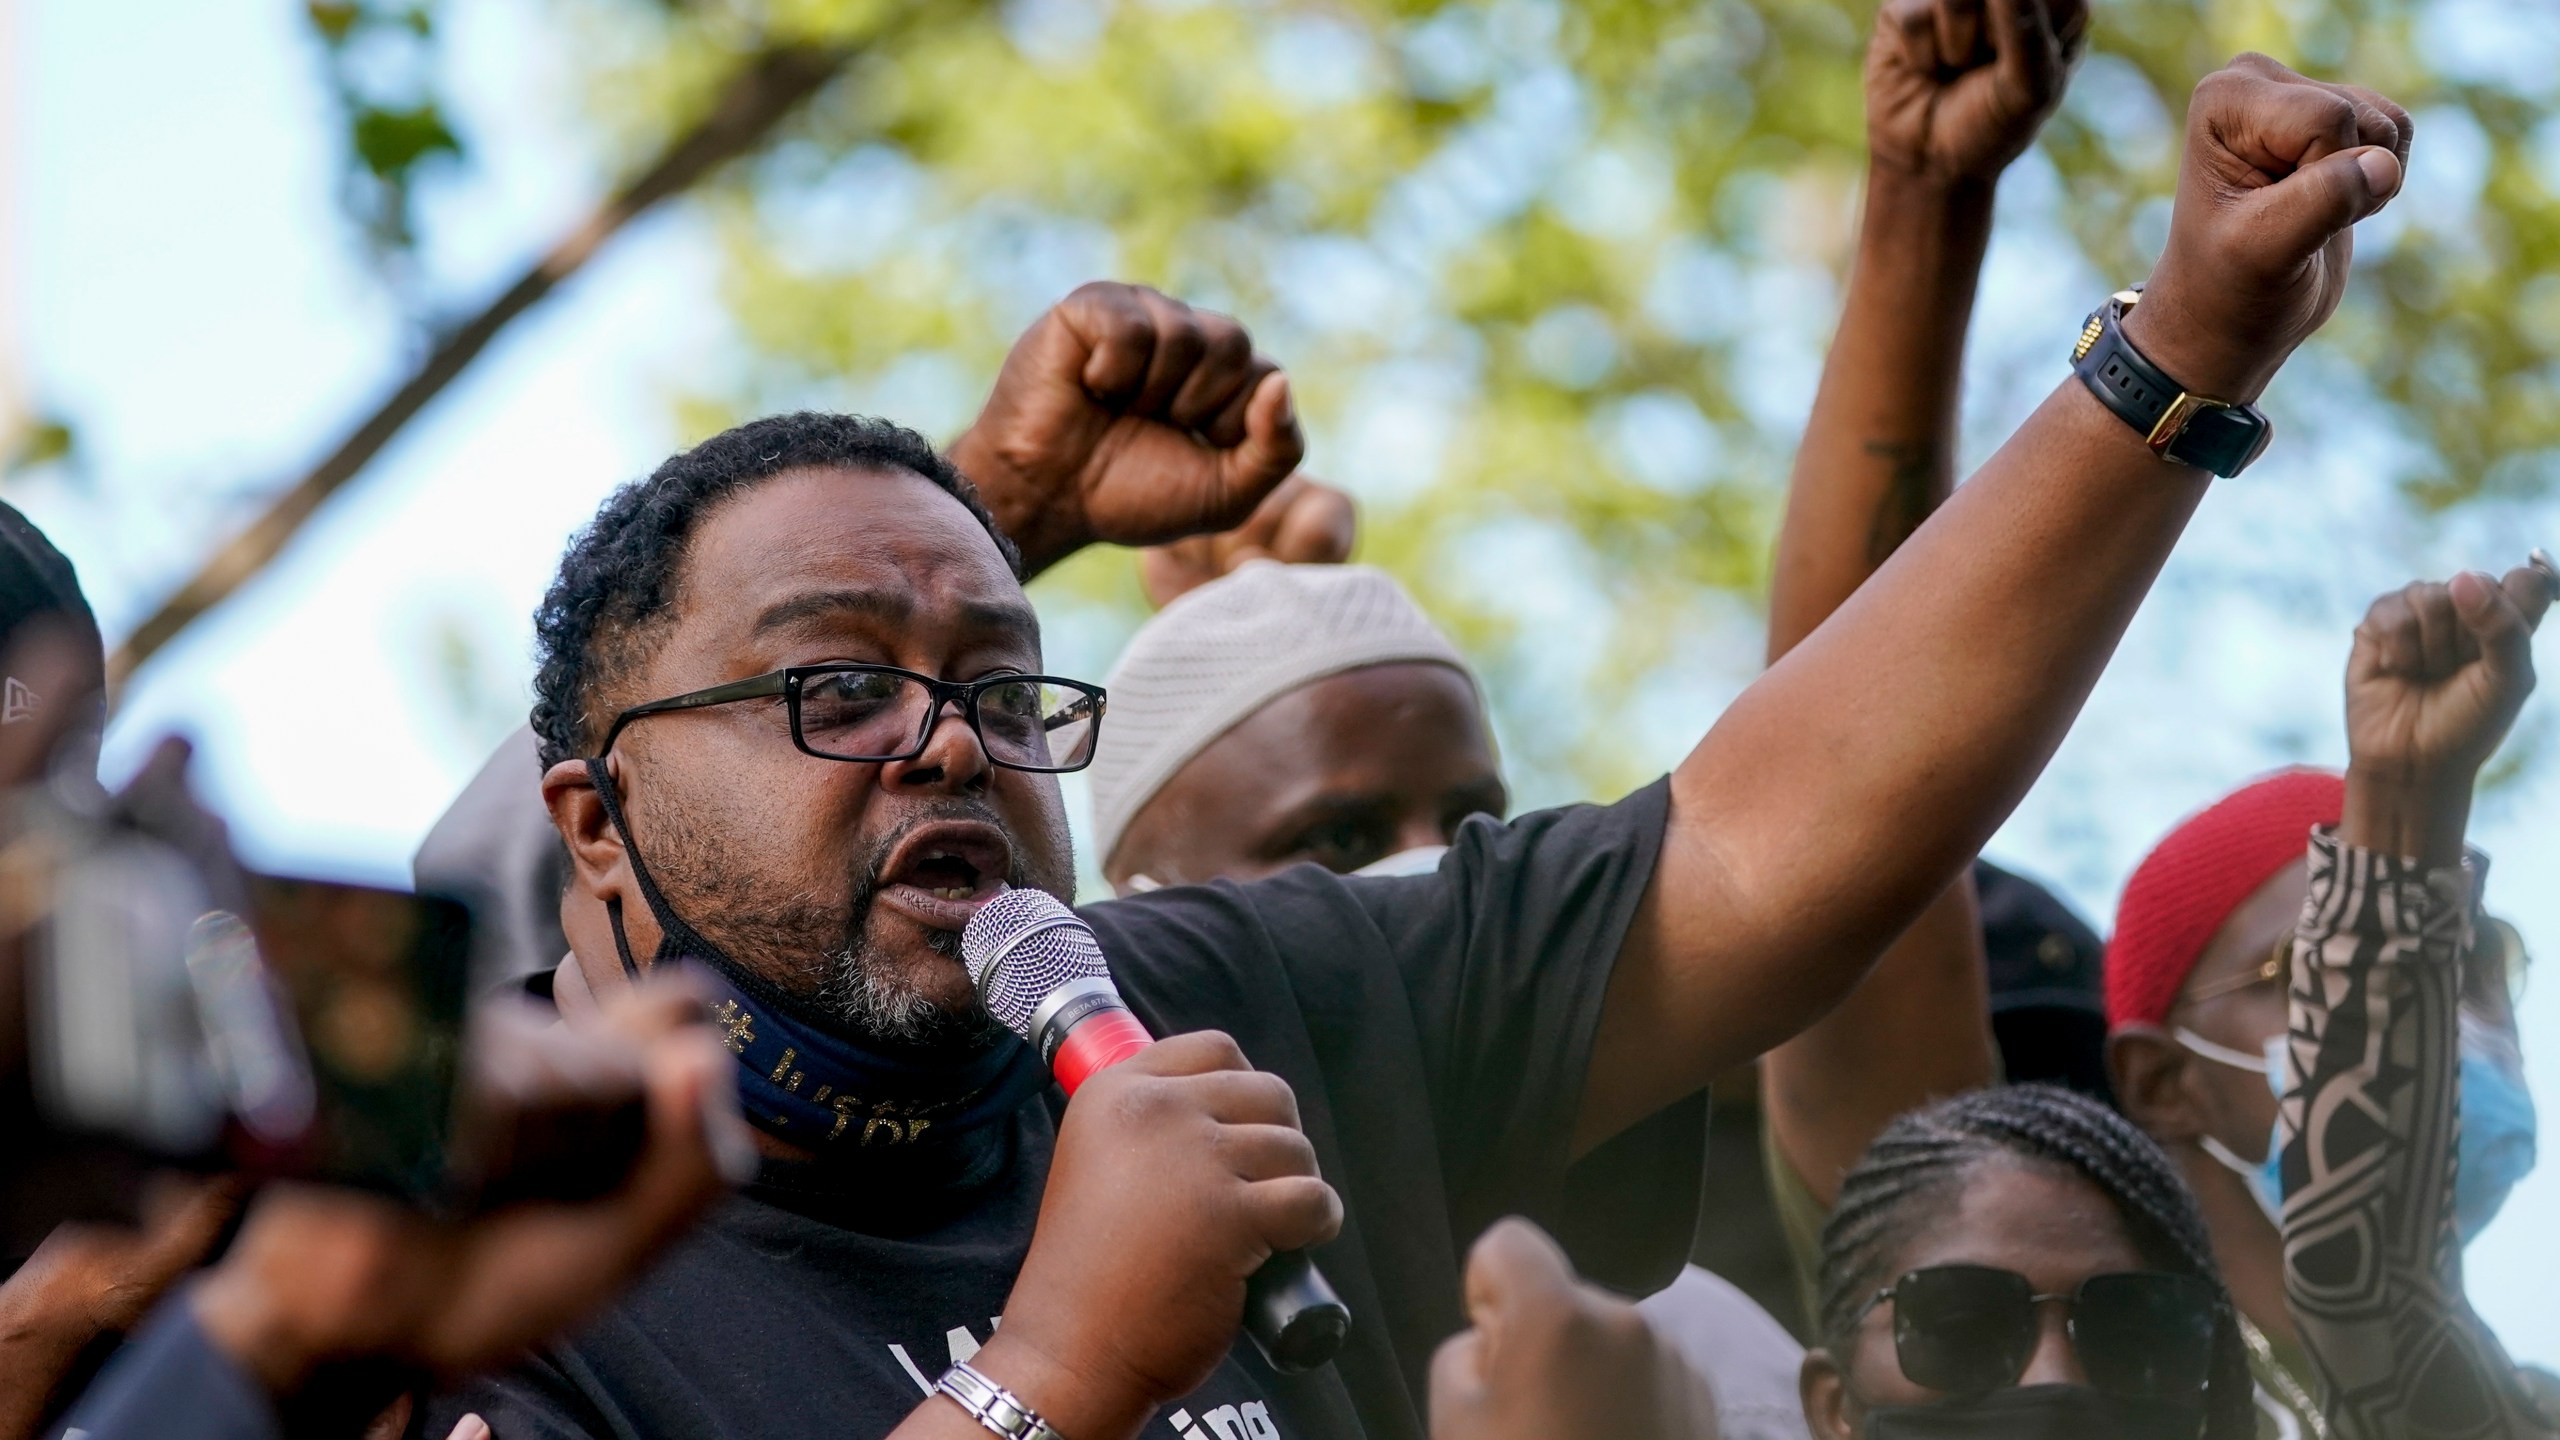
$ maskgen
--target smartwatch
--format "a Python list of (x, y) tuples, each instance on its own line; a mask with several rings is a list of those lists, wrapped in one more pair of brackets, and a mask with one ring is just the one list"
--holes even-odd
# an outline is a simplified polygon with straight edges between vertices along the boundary
[(2102, 404), (2142, 435), (2155, 455), (2227, 478), (2238, 474), (2262, 455), (2272, 435), (2272, 422), (2253, 405), (2230, 403), (2191, 392), (2143, 356), (2123, 334), (2122, 319), (2140, 299), (2140, 286), (2113, 295), (2088, 317), (2073, 353), (2074, 372)]

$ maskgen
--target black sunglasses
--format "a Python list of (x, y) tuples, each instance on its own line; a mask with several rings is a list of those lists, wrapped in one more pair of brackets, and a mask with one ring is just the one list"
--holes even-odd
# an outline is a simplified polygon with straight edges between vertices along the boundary
[(2147, 1270), (2089, 1276), (2068, 1295), (2037, 1294), (2026, 1278), (2012, 1271), (1976, 1265), (1945, 1265), (1914, 1270), (1874, 1293), (1849, 1321), (1851, 1330), (1878, 1304), (1893, 1303), (1893, 1334), (1898, 1362), (1907, 1380), (1943, 1394), (1978, 1394), (2017, 1383), (2039, 1343), (2039, 1306), (2056, 1302), (2068, 1306), (2068, 1336), (2093, 1387), (2125, 1397), (2191, 1400), (2202, 1394), (2211, 1375), (2214, 1345), (2224, 1306), (2212, 1286), (2195, 1277)]
[(796, 748), (815, 757), (852, 762), (899, 762), (921, 755), (944, 705), (956, 703), (992, 763), (1005, 768), (1041, 773), (1079, 771), (1091, 762), (1108, 695), (1101, 688), (1057, 677), (1006, 673), (963, 682), (950, 682), (893, 667), (844, 663), (793, 667), (632, 707), (617, 714), (597, 754), (606, 755), (627, 725), (647, 716), (765, 698), (784, 699)]

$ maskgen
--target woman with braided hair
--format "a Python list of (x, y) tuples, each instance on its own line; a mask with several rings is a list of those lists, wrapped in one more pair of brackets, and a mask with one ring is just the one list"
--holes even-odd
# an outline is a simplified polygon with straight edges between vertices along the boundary
[(2022, 1085), (1977, 1091), (1904, 1115), (1888, 1126), (1844, 1178), (1821, 1240), (1819, 1344), (1808, 1352), (1800, 1384), (1807, 1420), (1818, 1440), (2046, 1437), (2103, 1440), (2246, 1440), (2256, 1426), (2247, 1359), (2195, 1200), (2160, 1148), (2106, 1106), (2056, 1086)]

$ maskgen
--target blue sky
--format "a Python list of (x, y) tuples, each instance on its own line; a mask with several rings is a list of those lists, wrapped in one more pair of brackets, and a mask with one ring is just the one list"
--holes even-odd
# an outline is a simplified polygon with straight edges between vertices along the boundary
[[(21, 330), (10, 341), (38, 399), (76, 418), (89, 459), (86, 479), (42, 478), (11, 493), (77, 560), (111, 637), (132, 624), (267, 492), (313, 460), (397, 375), (412, 343), (335, 215), (329, 117), (295, 4), (280, 0), (28, 0), (19, 17), (9, 275)], [(726, 338), (708, 239), (681, 212), (646, 221), (500, 343), (244, 594), (165, 653), (132, 687), (109, 740), (111, 770), (173, 728), (200, 742), (202, 784), (256, 864), (401, 883), (416, 839), (524, 704), (530, 613), (565, 538), (612, 485), (644, 470), (678, 441), (667, 399), (678, 388), (705, 390)], [(2560, 507), (2546, 503), (2420, 524), (2354, 467), (2349, 443), (2218, 488), (2065, 750), (1993, 851), (2056, 881), (2101, 921), (2141, 849), (2181, 815), (2271, 764), (2342, 759), (2337, 675), (2363, 598), (2415, 575), (2514, 563), (2532, 543), (2560, 544)], [(427, 197), (433, 290), (466, 302), (490, 291), (582, 210), (601, 185), (576, 123), (574, 69), (525, 5), (479, 0), (456, 6), (454, 71), (475, 167)], [(2560, 1158), (2532, 1177), (2469, 1255), (2473, 1295), (2518, 1355), (2560, 1367), (2560, 1312), (2546, 1292), (2560, 1255)], [(2053, 351), (2054, 308), (2088, 301), (2053, 293), (2055, 269), (2032, 235), (2004, 235), (1994, 256), (1971, 391), (1981, 450), (2053, 373), (2003, 359)], [(2485, 802), (2474, 835), (2499, 858), (2497, 902), (2541, 953), (2560, 956), (2560, 765)], [(2527, 1056), (2543, 1113), (2560, 1116), (2560, 981), (2544, 979), (2525, 1000)], [(1067, 624), (1054, 662), (1070, 671), (1107, 669), (1111, 632)], [(2277, 398), (2299, 407), (2317, 396), (2317, 373), (2289, 375)], [(2457, 165), (2431, 180), (2423, 147), (2411, 183), (2462, 185)], [(2555, 721), (2548, 694), (2527, 714), (2528, 729)]]

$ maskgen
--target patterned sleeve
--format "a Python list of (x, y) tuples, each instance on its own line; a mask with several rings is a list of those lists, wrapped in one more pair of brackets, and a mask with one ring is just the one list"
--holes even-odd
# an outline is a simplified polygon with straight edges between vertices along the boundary
[(2499, 1343), (2465, 1301), (2452, 1204), (2456, 1162), (2459, 961), (2468, 942), (2471, 882), (2461, 867), (2427, 870), (2404, 860), (2341, 845), (2331, 830), (2311, 838), (2309, 893), (2297, 935), (2290, 981), (2289, 1083), (2280, 1105), (2285, 1280), (2289, 1304), (2323, 1389), (2331, 1430), (2338, 1440), (2552, 1436)]

